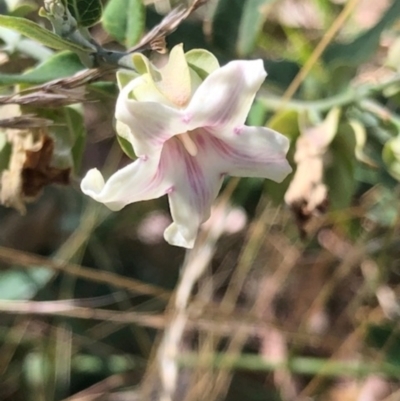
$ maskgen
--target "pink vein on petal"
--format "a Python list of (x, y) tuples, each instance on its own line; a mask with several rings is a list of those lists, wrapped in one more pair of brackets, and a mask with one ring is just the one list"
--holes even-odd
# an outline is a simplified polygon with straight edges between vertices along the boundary
[[(134, 188), (131, 190), (137, 191), (140, 195), (140, 193), (144, 193), (145, 194), (161, 184), (164, 177), (163, 176), (164, 170), (163, 170), (161, 161), (160, 159), (160, 163), (154, 175), (148, 183), (141, 188)], [(148, 158), (145, 154), (144, 157), (140, 157), (137, 162), (140, 163), (142, 169), (147, 168), (147, 167), (143, 164), (147, 162)]]
[(255, 162), (272, 163), (278, 161), (282, 161), (284, 158), (284, 156), (278, 155), (271, 156), (271, 155), (264, 156), (262, 148), (259, 151), (260, 155), (248, 154), (238, 150), (231, 146), (227, 143), (217, 138), (212, 135), (208, 135), (213, 147), (222, 154), (226, 157), (233, 159), (232, 162), (250, 162), (257, 163)]
[(203, 210), (207, 202), (207, 197), (206, 193), (207, 189), (205, 182), (205, 178), (202, 170), (197, 160), (193, 157), (185, 154), (184, 161), (185, 163), (187, 176), (189, 184), (195, 194), (194, 200), (198, 207), (199, 207)]

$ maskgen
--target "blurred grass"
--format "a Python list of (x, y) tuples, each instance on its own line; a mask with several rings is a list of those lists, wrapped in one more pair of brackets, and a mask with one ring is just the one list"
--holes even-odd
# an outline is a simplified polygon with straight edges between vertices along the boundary
[[(167, 208), (165, 200), (132, 205), (115, 215), (83, 197), (77, 188), (46, 190), (42, 198), (29, 207), (27, 218), (1, 208), (0, 286), (7, 285), (11, 300), (0, 294), (0, 400), (161, 400), (164, 373), (168, 381), (171, 366), (177, 369), (175, 400), (282, 400), (365, 400), (362, 393), (376, 376), (383, 391), (370, 401), (395, 400), (400, 397), (399, 300), (400, 269), (398, 195), (399, 185), (380, 164), (379, 170), (359, 168), (351, 179), (354, 190), (349, 205), (315, 218), (305, 241), (301, 240), (293, 217), (258, 180), (229, 181), (221, 195), (225, 209), (231, 201), (244, 209), (251, 222), (235, 234), (221, 233), (221, 220), (215, 219), (214, 226), (203, 232), (199, 247), (185, 257), (182, 250), (164, 244), (156, 226), (151, 243), (138, 233), (152, 211), (163, 217)], [(341, 78), (347, 90), (365, 65), (339, 73), (335, 67), (324, 64), (323, 54), (332, 42), (348, 43), (365, 29), (354, 26), (364, 2), (351, 0), (341, 6), (329, 0), (293, 2), (277, 0), (263, 14), (263, 25), (251, 45), (246, 41), (250, 57), (262, 57), (283, 76), (275, 75), (263, 90), (272, 92), (278, 101), (273, 107), (268, 96), (261, 100), (265, 117), (277, 117), (297, 104), (315, 111), (325, 100), (343, 98)], [(187, 40), (189, 46), (204, 43), (224, 61), (237, 57), (245, 30), (232, 24), (241, 22), (243, 3), (230, 8), (228, 1), (212, 1), (211, 7), (205, 9), (171, 35), (170, 43)], [(384, 98), (379, 90), (368, 92), (381, 109), (365, 109), (365, 93), (343, 104), (345, 117), (361, 114), (368, 141), (364, 151), (382, 163), (380, 153), (384, 138), (399, 134), (391, 125), (398, 119), (399, 105), (395, 96)], [(113, 172), (121, 162), (121, 154), (108, 138), (113, 136), (110, 112), (104, 124), (104, 105), (93, 104), (85, 109), (89, 136), (84, 165), (100, 165), (106, 158), (105, 169)], [(366, 62), (374, 74), (384, 69), (383, 38), (379, 49), (372, 49), (373, 59)], [(289, 20), (304, 7), (323, 14), (322, 27), (312, 26), (313, 19), (303, 9), (304, 24)], [(311, 45), (291, 54), (287, 49), (305, 40)], [(173, 331), (182, 316), (186, 326)], [(390, 36), (399, 34), (397, 25), (388, 30)], [(343, 196), (339, 184), (329, 190)], [(161, 18), (150, 10), (148, 21)], [(292, 120), (282, 120), (294, 132)], [(171, 363), (163, 373), (163, 358)], [(50, 272), (36, 277), (29, 272)], [(10, 273), (15, 281), (5, 281)], [(24, 283), (30, 285), (20, 294)], [(292, 82), (284, 91), (286, 81)]]

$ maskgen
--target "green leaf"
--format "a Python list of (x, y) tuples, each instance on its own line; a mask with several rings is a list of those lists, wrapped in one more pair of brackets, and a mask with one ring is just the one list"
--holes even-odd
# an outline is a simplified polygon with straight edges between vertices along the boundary
[(238, 54), (241, 56), (246, 56), (252, 52), (256, 43), (257, 38), (261, 31), (269, 10), (269, 6), (277, 0), (247, 0), (245, 3), (239, 28), (237, 47)]
[(396, 191), (393, 191), (393, 185), (390, 189), (382, 185), (376, 185), (376, 183), (379, 179), (374, 182), (374, 187), (375, 199), (380, 201), (372, 203), (369, 209), (366, 214), (366, 217), (377, 224), (382, 227), (395, 227), (399, 217), (398, 198)]
[(89, 27), (95, 24), (100, 21), (102, 14), (102, 4), (100, 0), (66, 0), (69, 11), (76, 20), (79, 26), (84, 27)]
[(396, 179), (400, 181), (400, 136), (396, 137), (387, 141), (383, 149), (382, 156), (384, 162), (386, 166), (389, 173)]
[(9, 13), (7, 2), (6, 4), (5, 0), (0, 0), (0, 14), (8, 14), (8, 11)]
[(120, 121), (117, 120), (116, 123), (117, 139), (124, 153), (130, 158), (134, 160), (137, 158), (133, 149), (132, 145), (128, 139), (130, 134), (130, 130), (129, 127)]
[(30, 269), (27, 271), (13, 269), (0, 273), (0, 298), (3, 300), (23, 300), (32, 298), (50, 279), (55, 274), (49, 269), (40, 267)]
[(66, 124), (68, 130), (68, 134), (69, 142), (66, 142), (66, 148), (71, 147), (71, 154), (73, 163), (73, 167), (74, 171), (79, 171), (85, 146), (86, 142), (86, 133), (83, 115), (82, 113), (71, 107), (65, 107), (64, 113)]
[(299, 122), (299, 115), (298, 111), (292, 110), (283, 110), (283, 111), (276, 113), (268, 122), (267, 126), (272, 129), (282, 133), (289, 138), (293, 142), (300, 134), (300, 130), (298, 120)]
[(76, 171), (80, 165), (86, 136), (83, 115), (76, 107), (62, 107), (50, 109), (34, 108), (27, 106), (22, 106), (23, 113), (33, 113), (39, 117), (45, 118), (54, 121), (53, 125), (49, 126), (48, 133), (54, 141), (54, 148), (52, 160), (52, 166), (60, 169), (71, 168)]
[(30, 2), (24, 2), (26, 3), (19, 4), (10, 14), (11, 16), (18, 17), (23, 17), (30, 13), (37, 10), (38, 6), (37, 4)]
[(358, 160), (372, 167), (377, 167), (377, 165), (372, 158), (368, 156), (365, 152), (365, 147), (367, 140), (367, 132), (366, 127), (362, 123), (355, 119), (349, 119), (349, 123), (354, 133), (356, 142), (355, 155)]
[(388, 50), (388, 53), (385, 65), (398, 71), (399, 71), (400, 67), (400, 38), (398, 37), (397, 37), (390, 46)]
[(30, 84), (39, 84), (51, 81), (52, 80), (73, 75), (84, 68), (79, 58), (75, 53), (67, 52), (62, 52), (56, 54), (33, 69), (23, 74), (0, 74), (0, 85), (11, 85), (23, 83)]
[(400, 335), (397, 327), (393, 324), (388, 323), (380, 325), (374, 324), (369, 326), (366, 335), (366, 341), (369, 346), (375, 348), (379, 350), (379, 355), (383, 357), (383, 359), (390, 363), (391, 363), (398, 367), (400, 366)]
[(356, 189), (354, 173), (355, 165), (355, 155), (356, 141), (353, 129), (347, 124), (341, 124), (329, 149), (328, 160), (331, 159), (330, 164), (327, 168), (325, 174), (325, 181), (329, 189), (329, 198), (333, 210), (336, 210), (348, 207)]
[(219, 68), (219, 63), (216, 57), (210, 52), (206, 50), (202, 49), (193, 49), (186, 53), (185, 52), (185, 57), (188, 64), (199, 76), (202, 79), (204, 79), (214, 71)]
[(110, 0), (107, 5), (104, 11), (102, 20), (104, 29), (117, 40), (128, 47), (131, 47), (137, 43), (141, 37), (143, 33), (145, 25), (145, 9), (142, 0)]
[(61, 50), (68, 50), (79, 53), (84, 52), (91, 52), (92, 50), (62, 39), (58, 36), (48, 30), (33, 22), (24, 18), (4, 16), (5, 15), (0, 15), (0, 26), (14, 30), (29, 38), (37, 41), (51, 48)]
[[(300, 134), (299, 119), (299, 112), (292, 110), (284, 110), (274, 115), (267, 123), (266, 126), (281, 133), (289, 138), (291, 142), (291, 146), (288, 153), (287, 158), (292, 167), (294, 164), (295, 141)], [(271, 180), (265, 180), (264, 185), (265, 190), (269, 197), (277, 204), (282, 203), (285, 194), (293, 177), (293, 172), (281, 183), (277, 183)]]
[(103, 81), (97, 81), (99, 82), (94, 82), (88, 85), (87, 84), (87, 89), (90, 94), (92, 94), (97, 97), (100, 102), (104, 99), (110, 99), (110, 98), (114, 100), (116, 99), (119, 93), (118, 87), (116, 83), (115, 82)]
[(119, 135), (117, 135), (117, 139), (120, 146), (123, 151), (130, 159), (135, 160), (136, 158), (133, 148), (131, 144), (128, 140), (123, 137)]
[(140, 76), (137, 72), (128, 70), (119, 70), (116, 75), (117, 79), (118, 86), (120, 90), (123, 88), (134, 79)]
[(250, 126), (263, 126), (266, 120), (266, 114), (267, 112), (265, 107), (263, 103), (256, 99), (256, 100), (253, 104), (247, 117), (246, 123)]
[(0, 175), (3, 170), (4, 170), (8, 168), (11, 154), (11, 146), (7, 139), (6, 135), (4, 131), (0, 130)]
[(236, 44), (238, 36), (240, 23), (245, 4), (244, 0), (219, 0), (212, 23), (212, 39), (213, 43), (217, 48), (225, 53), (236, 54)]

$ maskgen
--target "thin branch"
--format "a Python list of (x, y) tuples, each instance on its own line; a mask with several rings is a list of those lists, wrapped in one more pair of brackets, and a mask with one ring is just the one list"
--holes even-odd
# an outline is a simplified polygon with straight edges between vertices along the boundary
[(387, 362), (380, 362), (376, 363), (369, 361), (368, 362), (355, 360), (353, 361), (327, 360), (323, 358), (307, 357), (294, 357), (284, 361), (271, 361), (262, 356), (255, 354), (242, 354), (238, 356), (231, 356), (227, 354), (217, 353), (210, 354), (208, 358), (199, 358), (199, 354), (187, 352), (180, 356), (178, 360), (181, 366), (192, 367), (201, 365), (206, 368), (221, 369), (233, 369), (251, 371), (269, 372), (284, 369), (288, 369), (294, 373), (306, 375), (320, 375), (339, 378), (348, 377), (366, 377), (372, 374), (379, 374), (384, 376), (398, 379), (400, 376), (400, 367)]
[(32, 267), (43, 266), (63, 273), (69, 275), (77, 277), (91, 281), (110, 285), (143, 295), (150, 295), (165, 300), (169, 300), (170, 293), (166, 290), (156, 286), (144, 283), (135, 279), (117, 275), (111, 272), (93, 269), (76, 264), (66, 262), (62, 260), (54, 260), (40, 256), (9, 248), (4, 247), (0, 247), (0, 260), (10, 264), (16, 264), (25, 267)]

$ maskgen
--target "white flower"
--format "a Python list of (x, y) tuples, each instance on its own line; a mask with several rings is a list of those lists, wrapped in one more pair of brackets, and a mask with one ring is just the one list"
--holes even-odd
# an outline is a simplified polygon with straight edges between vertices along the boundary
[(207, 52), (197, 50), (184, 54), (181, 46), (176, 46), (171, 52), (167, 66), (157, 70), (143, 55), (135, 55), (134, 62), (140, 74), (127, 78), (126, 74), (120, 75), (121, 90), (116, 107), (117, 128), (121, 136), (131, 144), (137, 159), (111, 176), (106, 183), (97, 168), (90, 170), (81, 183), (82, 192), (103, 203), (113, 210), (118, 210), (131, 203), (168, 195), (173, 222), (164, 232), (164, 237), (170, 244), (189, 248), (193, 247), (199, 227), (209, 217), (212, 204), (218, 194), (225, 175), (244, 177), (261, 177), (280, 182), (290, 173), (291, 169), (285, 157), (290, 143), (286, 137), (265, 127), (246, 126), (245, 121), (256, 94), (266, 76), (262, 61), (233, 61), (220, 68), (214, 56)]

